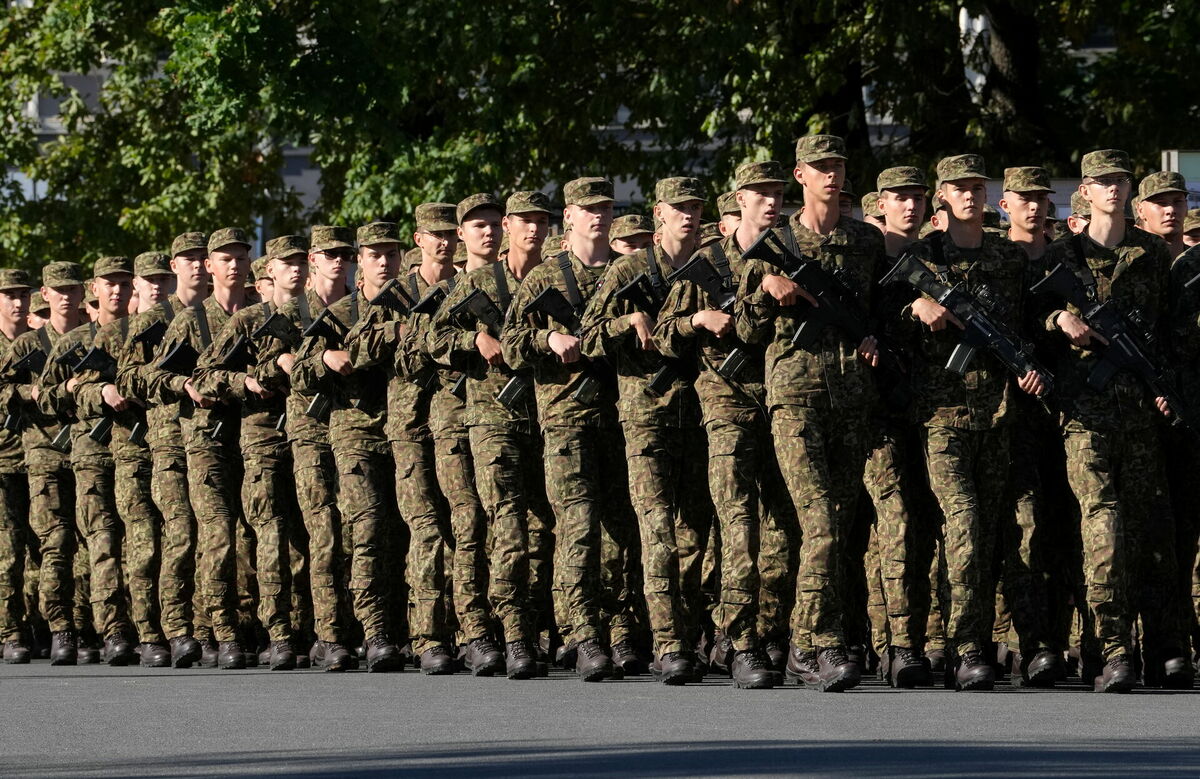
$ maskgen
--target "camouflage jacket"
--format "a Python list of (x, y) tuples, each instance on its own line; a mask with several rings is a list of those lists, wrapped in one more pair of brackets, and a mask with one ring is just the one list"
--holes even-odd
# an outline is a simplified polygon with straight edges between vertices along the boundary
[[(462, 372), (438, 365), (428, 352), (429, 335), (435, 313), (410, 313), (406, 319), (406, 326), (401, 333), (396, 352), (397, 373), (410, 383), (426, 387), (432, 393), (429, 400), (427, 422), (430, 435), (435, 439), (466, 438), (467, 434), (465, 397), (456, 396), (453, 391), (456, 383), (464, 376)], [(455, 290), (462, 274), (453, 276), (429, 286), (415, 269), (404, 277), (405, 286), (416, 301), (436, 287), (448, 296)]]
[[(0, 474), (18, 473), (22, 471), (24, 458), (21, 440), (21, 431), (19, 426), (23, 415), (21, 397), (12, 388), (0, 385), (0, 415), (7, 421), (11, 417), (11, 423), (15, 429), (0, 426)], [(15, 340), (9, 338), (0, 331), (0, 365), (4, 364)]]
[[(575, 306), (579, 314), (591, 299), (607, 266), (587, 267), (574, 255), (566, 254), (553, 257), (532, 270), (516, 292), (506, 318), (502, 341), (505, 361), (516, 370), (532, 368), (536, 389), (536, 400), (541, 427), (615, 426), (616, 381), (607, 362), (583, 358), (571, 364), (564, 363), (550, 350), (549, 337), (552, 332), (571, 334), (566, 327), (542, 313), (522, 315), (524, 308), (548, 287), (556, 287), (571, 303), (573, 295), (559, 258), (564, 258), (575, 280), (579, 302)], [(599, 393), (589, 402), (578, 401), (574, 396), (582, 383), (590, 378), (599, 381)]]
[(1175, 258), (1170, 270), (1170, 322), (1171, 332), (1170, 359), (1178, 374), (1180, 394), (1190, 410), (1200, 410), (1200, 281), (1189, 290), (1183, 285), (1200, 274), (1200, 248), (1194, 247)]
[[(135, 315), (129, 320), (128, 339), (118, 358), (116, 385), (125, 398), (136, 399), (143, 404), (147, 425), (146, 439), (150, 449), (181, 446), (183, 436), (181, 428), (180, 401), (164, 402), (150, 393), (147, 379), (155, 371), (154, 360), (156, 345), (140, 342), (134, 343), (134, 339), (148, 328), (160, 322), (167, 326), (184, 306), (177, 296), (171, 295), (162, 303)], [(190, 407), (190, 399), (185, 401)]]
[[(787, 405), (825, 408), (870, 409), (876, 400), (875, 381), (871, 367), (858, 357), (859, 343), (854, 343), (842, 332), (830, 326), (823, 327), (810, 351), (794, 345), (791, 339), (811, 308), (805, 300), (784, 308), (760, 287), (766, 275), (777, 275), (779, 271), (759, 260), (748, 263), (740, 278), (737, 333), (747, 343), (767, 343), (765, 358), (766, 392), (768, 407), (772, 409)], [(826, 272), (841, 270), (843, 282), (857, 294), (864, 313), (869, 315), (876, 300), (876, 282), (884, 271), (885, 246), (879, 230), (858, 220), (842, 217), (828, 236), (815, 233), (802, 224), (797, 213), (785, 229), (792, 229), (801, 254), (818, 262)]]
[[(583, 316), (584, 334), (582, 350), (591, 359), (606, 359), (616, 370), (619, 394), (618, 413), (620, 421), (675, 427), (691, 427), (700, 424), (699, 403), (693, 384), (696, 371), (695, 351), (689, 348), (687, 357), (678, 360), (666, 358), (656, 350), (645, 350), (638, 345), (636, 335), (629, 327), (630, 316), (640, 310), (635, 304), (616, 294), (640, 274), (646, 274), (648, 279), (657, 278), (664, 298), (669, 289), (667, 277), (673, 269), (663, 253), (652, 248), (619, 258), (610, 264)], [(675, 378), (665, 393), (656, 396), (648, 391), (650, 380), (669, 363)], [(647, 312), (653, 323), (661, 313), (661, 308)], [(649, 251), (655, 251), (653, 270), (650, 264)]]
[(99, 327), (90, 321), (73, 329), (57, 342), (48, 356), (46, 367), (37, 381), (39, 393), (37, 403), (43, 413), (57, 417), (61, 423), (71, 425), (71, 463), (76, 465), (86, 462), (111, 468), (113, 462), (108, 446), (89, 437), (88, 433), (103, 416), (96, 405), (80, 406), (78, 394), (79, 382), (74, 391), (68, 390), (68, 384), (75, 375), (71, 369), (92, 346)]
[[(107, 444), (113, 457), (119, 459), (141, 459), (149, 456), (149, 450), (144, 440), (138, 441), (130, 439), (136, 425), (145, 433), (146, 409), (141, 406), (135, 396), (126, 395), (118, 380), (119, 365), (125, 351), (139, 344), (130, 344), (131, 330), (131, 318), (124, 317), (99, 327), (93, 340), (93, 346), (112, 360), (111, 370), (85, 370), (78, 375), (74, 393), (80, 419), (91, 419), (112, 418), (112, 429)], [(106, 384), (113, 384), (129, 401), (129, 407), (122, 411), (116, 411), (103, 402), (102, 391)]]
[(32, 399), (32, 387), (39, 377), (28, 370), (17, 370), (14, 366), (32, 352), (40, 351), (48, 356), (67, 335), (59, 333), (49, 321), (42, 329), (29, 331), (14, 339), (0, 362), (0, 385), (3, 389), (6, 413), (20, 412), (21, 442), (27, 466), (64, 467), (68, 456), (50, 445), (58, 435), (63, 424), (55, 414), (46, 414)]

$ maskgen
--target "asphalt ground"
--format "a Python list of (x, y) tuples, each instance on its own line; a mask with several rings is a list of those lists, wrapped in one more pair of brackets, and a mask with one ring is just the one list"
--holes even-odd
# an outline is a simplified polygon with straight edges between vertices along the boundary
[(725, 678), (669, 689), (645, 677), (585, 684), (556, 669), (549, 678), (523, 681), (468, 676), (426, 677), (411, 669), (397, 674), (152, 669), (97, 666), (57, 667), (39, 660), (24, 666), (0, 665), (0, 777), (172, 776), (289, 776), (310, 777), (416, 775), (447, 777), (514, 776), (722, 776), (805, 775), (839, 777), (1066, 777), (1200, 776), (1200, 690), (1177, 692), (1139, 690), (1123, 697), (1096, 694), (1075, 683), (1051, 691), (1020, 689), (1001, 682), (992, 693), (956, 693), (940, 689), (893, 690), (874, 680), (841, 695), (788, 687), (759, 691), (735, 690)]

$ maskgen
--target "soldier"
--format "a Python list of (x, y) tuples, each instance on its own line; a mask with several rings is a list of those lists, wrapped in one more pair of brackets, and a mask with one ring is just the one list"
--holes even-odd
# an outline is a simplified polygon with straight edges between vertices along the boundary
[[(1061, 308), (1061, 301), (1046, 301), (1045, 329), (1070, 350), (1062, 350), (1056, 373), (1066, 407), (1064, 433), (1069, 481), (1081, 508), (1086, 600), (1083, 676), (1103, 692), (1127, 692), (1135, 686), (1131, 639), (1133, 614), (1140, 609), (1144, 625), (1147, 676), (1167, 687), (1191, 686), (1191, 670), (1183, 651), (1173, 554), (1161, 546), (1173, 542), (1174, 524), (1166, 499), (1164, 468), (1157, 419), (1172, 414), (1165, 397), (1153, 397), (1132, 373), (1119, 371), (1097, 392), (1086, 381), (1103, 354), (1086, 348), (1094, 342), (1105, 343), (1072, 306)], [(1078, 192), (1091, 208), (1090, 220), (1082, 234), (1053, 243), (1045, 256), (1047, 268), (1063, 264), (1079, 278), (1096, 302), (1116, 301), (1123, 313), (1136, 311), (1145, 330), (1164, 334), (1170, 327), (1168, 308), (1170, 255), (1163, 241), (1127, 224), (1122, 216), (1131, 188), (1131, 167), (1126, 153), (1112, 149), (1089, 152), (1081, 161), (1082, 182)]]
[[(669, 287), (668, 277), (690, 259), (696, 248), (704, 196), (702, 182), (690, 177), (661, 179), (655, 186), (655, 217), (662, 220), (662, 243), (623, 257), (610, 266), (585, 314), (583, 353), (592, 360), (607, 359), (617, 369), (619, 397), (618, 411), (623, 430), (629, 470), (629, 489), (641, 531), (643, 576), (655, 655), (651, 669), (656, 679), (671, 686), (692, 680), (697, 675), (693, 649), (700, 636), (700, 578), (712, 510), (706, 491), (698, 486), (704, 482), (707, 454), (697, 398), (691, 385), (694, 362), (667, 361), (657, 353), (651, 331)], [(636, 296), (621, 294), (639, 279), (644, 281)]]
[(618, 255), (628, 255), (645, 248), (652, 243), (655, 232), (655, 225), (649, 217), (638, 214), (627, 214), (613, 220), (609, 236), (609, 244), (612, 251)]
[[(149, 383), (158, 373), (153, 354), (166, 333), (132, 343), (134, 336), (168, 326), (179, 312), (201, 302), (208, 292), (206, 235), (199, 232), (186, 232), (173, 239), (169, 267), (174, 274), (174, 292), (164, 299), (158, 298), (131, 319), (126, 347), (118, 359), (116, 384), (127, 398), (136, 398), (146, 406), (147, 441), (151, 460), (151, 498), (162, 518), (160, 571), (157, 586), (161, 627), (169, 642), (172, 667), (187, 668), (198, 662), (215, 667), (217, 651), (211, 640), (211, 624), (195, 586), (197, 526), (190, 500), (184, 442), (191, 433), (193, 400), (173, 394), (165, 397), (150, 391)], [(204, 646), (197, 640), (195, 628), (203, 626), (206, 634)]]
[(362, 321), (386, 331), (394, 315), (392, 309), (381, 303), (371, 303), (398, 273), (401, 260), (399, 235), (395, 223), (377, 222), (359, 227), (357, 234), (360, 290), (338, 300), (326, 308), (328, 325), (309, 336), (298, 350), (291, 372), (292, 388), (309, 398), (329, 397), (333, 406), (330, 414), (329, 435), (339, 476), (338, 505), (353, 543), (349, 584), (356, 618), (363, 627), (367, 650), (367, 668), (371, 673), (402, 670), (403, 658), (388, 632), (401, 630), (402, 625), (389, 625), (389, 597), (383, 552), (389, 535), (401, 521), (396, 512), (395, 482), (396, 468), (384, 428), (389, 399), (379, 389), (387, 379), (386, 366), (359, 369), (350, 350), (356, 343), (349, 330), (363, 331)]
[[(115, 463), (98, 430), (104, 416), (99, 397), (86, 398), (82, 361), (92, 348), (98, 332), (118, 322), (127, 322), (127, 306), (132, 284), (132, 262), (125, 257), (103, 257), (95, 262), (91, 287), (97, 300), (97, 320), (73, 329), (49, 351), (46, 366), (39, 379), (37, 403), (44, 414), (56, 416), (71, 427), (71, 464), (77, 486), (76, 521), (86, 539), (90, 564), (90, 592), (95, 628), (104, 641), (104, 659), (108, 664), (116, 666), (129, 664), (135, 656), (127, 638), (132, 628), (126, 609), (125, 583), (122, 568), (121, 531), (115, 496)], [(118, 411), (128, 402), (112, 386), (107, 388), (106, 404)]]
[(1183, 221), (1183, 242), (1187, 247), (1191, 247), (1200, 244), (1200, 209), (1189, 209)]
[(236, 534), (241, 515), (240, 494), (243, 473), (241, 456), (237, 451), (240, 412), (235, 404), (200, 393), (190, 376), (195, 367), (187, 357), (205, 353), (233, 314), (246, 306), (245, 284), (249, 268), (249, 240), (240, 228), (221, 228), (208, 237), (205, 267), (213, 282), (213, 294), (206, 299), (196, 298), (174, 316), (147, 372), (147, 393), (164, 405), (191, 402), (194, 408), (182, 407), (181, 414), (191, 414), (190, 422), (184, 426), (189, 498), (198, 524), (197, 576), (203, 608), (211, 622), (218, 649), (217, 664), (225, 670), (246, 668), (246, 652), (237, 636), (237, 595)]
[(718, 229), (720, 237), (727, 237), (736, 231), (741, 220), (741, 211), (735, 192), (731, 191), (722, 194), (717, 200), (719, 216)]
[(314, 225), (310, 232), (308, 261), (311, 272), (307, 289), (276, 308), (289, 325), (273, 332), (260, 348), (256, 375), (262, 387), (288, 395), (285, 410), (285, 430), (290, 441), (300, 511), (308, 541), (310, 587), (316, 640), (308, 654), (312, 665), (332, 673), (358, 668), (358, 661), (346, 647), (349, 641), (351, 605), (345, 601), (343, 583), (347, 570), (343, 547), (341, 517), (337, 507), (337, 472), (328, 433), (328, 412), (322, 408), (323, 399), (315, 403), (292, 387), (290, 378), (305, 330), (324, 309), (349, 295), (346, 283), (348, 267), (355, 261), (354, 234), (350, 227)]
[(1153, 235), (1157, 235), (1167, 243), (1173, 260), (1189, 248), (1184, 239), (1188, 197), (1187, 182), (1181, 174), (1173, 171), (1160, 171), (1147, 176), (1140, 182), (1136, 210), (1139, 217), (1139, 227)]
[[(918, 296), (909, 308), (924, 327), (917, 327), (913, 373), (918, 392), (918, 417), (925, 427), (925, 447), (931, 485), (944, 514), (944, 550), (950, 590), (950, 605), (946, 630), (955, 658), (947, 673), (946, 684), (960, 690), (989, 690), (994, 685), (994, 671), (983, 655), (985, 637), (990, 630), (994, 587), (990, 563), (996, 530), (1013, 509), (1007, 494), (1013, 383), (1003, 365), (989, 353), (979, 353), (963, 376), (944, 367), (964, 324), (930, 297)], [(1015, 323), (1021, 321), (1025, 257), (1017, 247), (983, 228), (987, 178), (980, 156), (961, 155), (942, 159), (938, 165), (938, 190), (946, 205), (946, 233), (929, 235), (910, 249), (947, 284), (965, 283), (972, 294), (988, 294), (999, 300)], [(1046, 387), (1037, 371), (1028, 371), (1017, 384), (1026, 393), (1040, 395)], [(1045, 683), (1053, 678), (1053, 666), (1029, 664), (1026, 678), (1033, 683)]]
[[(4, 662), (11, 664), (25, 664), (30, 662), (31, 654), (24, 599), (25, 565), (31, 532), (29, 526), (29, 484), (24, 465), (21, 441), (22, 416), (19, 397), (14, 395), (12, 387), (4, 387), (0, 392), (3, 407), (4, 423), (0, 430), (0, 637)], [(31, 288), (28, 275), (24, 270), (0, 269), (0, 365), (5, 361), (14, 341), (30, 329), (27, 320)]]
[(1091, 204), (1082, 196), (1080, 192), (1076, 191), (1071, 196), (1070, 200), (1072, 212), (1067, 219), (1068, 230), (1072, 234), (1079, 234), (1086, 228), (1091, 216)]
[[(624, 568), (633, 549), (634, 522), (626, 488), (627, 478), (615, 406), (615, 385), (606, 365), (581, 358), (579, 332), (561, 320), (578, 318), (593, 295), (608, 262), (613, 197), (612, 184), (603, 178), (579, 178), (566, 183), (564, 219), (569, 226), (568, 250), (531, 271), (514, 295), (503, 334), (503, 360), (514, 369), (532, 369), (536, 387), (538, 414), (545, 445), (546, 491), (556, 519), (555, 585), (560, 634), (577, 648), (576, 671), (583, 681), (599, 681), (636, 664), (631, 644), (630, 594), (611, 572), (608, 587), (601, 582), (602, 569)], [(570, 309), (553, 318), (542, 310), (526, 311), (539, 296), (553, 288)], [(610, 644), (620, 671), (601, 642), (601, 611), (611, 616)], [(602, 555), (602, 533), (610, 534), (610, 554)]]
[(865, 194), (861, 200), (861, 207), (864, 221), (877, 227), (883, 232), (886, 224), (885, 218), (879, 207), (879, 202), (881, 197), (881, 193), (877, 191), (872, 191)]
[(48, 320), (49, 316), (49, 307), (39, 290), (32, 293), (30, 305), (27, 317), (28, 330), (37, 330), (44, 326)]

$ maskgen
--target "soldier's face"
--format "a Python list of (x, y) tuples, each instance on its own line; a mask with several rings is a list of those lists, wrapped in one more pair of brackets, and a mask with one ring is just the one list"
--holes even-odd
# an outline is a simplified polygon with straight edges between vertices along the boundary
[(309, 261), (314, 275), (335, 284), (340, 283), (344, 284), (348, 271), (348, 266), (355, 261), (355, 255), (352, 249), (346, 248), (339, 248), (314, 252), (309, 254)]
[(650, 245), (653, 241), (653, 234), (647, 233), (641, 233), (620, 238), (614, 239), (610, 241), (610, 248), (615, 252), (622, 255), (632, 254)]
[(845, 160), (833, 158), (804, 163), (799, 163), (794, 171), (794, 175), (804, 188), (806, 202), (821, 202), (832, 203), (836, 202), (844, 184), (845, 174)]
[(162, 301), (170, 294), (176, 278), (169, 274), (154, 274), (149, 276), (138, 276), (134, 278), (134, 289), (138, 302), (138, 311), (145, 311)]
[(28, 317), (31, 292), (29, 289), (13, 289), (0, 291), (0, 318), (12, 327), (19, 327)]
[(741, 210), (741, 221), (745, 222), (760, 231), (770, 228), (776, 223), (783, 200), (784, 185), (780, 183), (750, 184), (737, 191), (736, 198)]
[(81, 306), (84, 295), (84, 290), (82, 284), (58, 287), (42, 287), (41, 291), (51, 313), (69, 317), (72, 311), (77, 311)]
[(459, 238), (457, 230), (441, 230), (437, 231), (424, 231), (416, 233), (414, 237), (416, 242), (422, 253), (423, 257), (432, 261), (443, 263), (449, 263), (454, 256), (458, 245)]
[(498, 254), (502, 236), (502, 216), (498, 210), (487, 208), (479, 208), (470, 212), (458, 229), (457, 235), (463, 242), (468, 253), (474, 256), (493, 258)]
[(741, 222), (741, 215), (740, 214), (726, 214), (722, 215), (718, 224), (719, 233), (723, 236), (728, 236), (734, 233), (737, 229)]
[(1043, 228), (1048, 211), (1048, 192), (1030, 192), (1022, 193), (1007, 191), (999, 205), (1008, 213), (1011, 224), (1027, 232), (1033, 233)]
[(986, 182), (980, 178), (971, 178), (942, 183), (941, 191), (942, 199), (947, 205), (955, 219), (962, 222), (972, 222), (977, 221), (982, 223), (986, 201)]
[(1164, 238), (1173, 238), (1182, 234), (1183, 222), (1187, 209), (1187, 196), (1183, 193), (1165, 193), (1139, 202), (1137, 208), (1143, 222), (1143, 229)]
[(1083, 198), (1091, 204), (1092, 210), (1114, 216), (1121, 216), (1130, 194), (1132, 182), (1129, 176), (1121, 174), (1115, 174), (1085, 179), (1079, 190)]
[(548, 234), (549, 226), (549, 214), (541, 212), (532, 212), (521, 214), (509, 214), (502, 219), (503, 230), (508, 234), (510, 247), (515, 247), (528, 254), (538, 255)]
[(174, 256), (171, 261), (171, 269), (175, 273), (179, 287), (191, 290), (199, 289), (208, 284), (208, 271), (206, 265), (206, 251), (202, 249), (194, 249)]
[(111, 316), (120, 316), (127, 313), (129, 300), (132, 293), (132, 275), (123, 273), (117, 273), (98, 277), (92, 281), (92, 291), (95, 296), (98, 309)]
[(660, 202), (655, 205), (654, 211), (655, 215), (661, 222), (660, 232), (663, 236), (670, 237), (677, 241), (687, 241), (697, 236), (700, 229), (703, 204), (702, 200), (689, 200), (681, 203), (671, 204)]
[(564, 218), (570, 226), (571, 231), (590, 240), (607, 239), (613, 218), (613, 202), (603, 202), (595, 204), (584, 206), (574, 204), (567, 207), (564, 213)]
[(241, 244), (229, 244), (210, 253), (205, 263), (206, 269), (212, 277), (214, 286), (229, 289), (236, 287), (244, 287), (249, 274), (250, 260), (248, 247)]
[(386, 243), (360, 247), (359, 256), (360, 274), (364, 283), (379, 288), (398, 275), (401, 261), (401, 253), (398, 243)]
[(308, 265), (306, 256), (300, 254), (281, 259), (271, 259), (268, 268), (271, 279), (276, 287), (292, 295), (299, 294), (304, 288), (308, 275)]

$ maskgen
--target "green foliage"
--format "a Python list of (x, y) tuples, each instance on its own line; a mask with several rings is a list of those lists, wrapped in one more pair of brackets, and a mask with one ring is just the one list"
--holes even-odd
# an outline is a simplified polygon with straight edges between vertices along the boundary
[[(455, 201), (472, 192), (536, 188), (586, 173), (636, 180), (645, 190), (660, 176), (690, 172), (710, 178), (713, 201), (745, 159), (791, 159), (793, 139), (808, 131), (843, 134), (852, 149), (851, 177), (865, 192), (880, 166), (904, 162), (930, 167), (944, 154), (980, 150), (996, 172), (1005, 165), (1041, 163), (1070, 176), (1084, 150), (1102, 146), (1125, 147), (1145, 170), (1156, 168), (1159, 148), (1190, 145), (1190, 120), (1200, 102), (1200, 83), (1182, 75), (1197, 54), (1200, 9), (1179, 2), (971, 0), (966, 9), (993, 21), (991, 36), (964, 40), (959, 31), (959, 1), (612, 0), (595, 4), (542, 0), (501, 0), (488, 4), (424, 0), (36, 0), (30, 5), (9, 5), (0, 21), (0, 163), (0, 252), (24, 265), (165, 247), (178, 231), (264, 222), (272, 234), (320, 221), (354, 224), (386, 217), (411, 225), (412, 208), (426, 199)], [(283, 149), (305, 147), (322, 173), (319, 200), (308, 213), (282, 182)], [(26, 108), (32, 98), (57, 101), (63, 134), (40, 135)], [(1098, 29), (1112, 30), (1114, 50), (1083, 58), (1074, 52)], [(61, 74), (102, 75), (98, 95), (81, 94)], [(871, 139), (868, 112), (899, 131)], [(17, 185), (13, 170), (38, 183), (32, 197)], [(967, 81), (967, 68), (984, 75), (980, 85)]]

